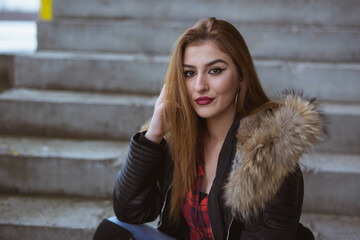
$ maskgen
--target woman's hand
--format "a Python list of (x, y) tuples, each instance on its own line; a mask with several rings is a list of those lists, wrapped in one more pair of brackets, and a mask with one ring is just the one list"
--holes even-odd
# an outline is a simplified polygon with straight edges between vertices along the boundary
[(156, 143), (160, 143), (162, 139), (168, 131), (167, 123), (165, 122), (164, 121), (164, 112), (166, 100), (164, 100), (165, 84), (164, 85), (158, 98), (155, 105), (153, 115), (150, 123), (149, 128), (145, 135), (146, 138)]

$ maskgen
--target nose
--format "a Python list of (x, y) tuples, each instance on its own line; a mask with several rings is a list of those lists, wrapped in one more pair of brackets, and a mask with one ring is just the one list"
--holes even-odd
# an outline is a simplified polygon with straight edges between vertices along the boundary
[(208, 86), (206, 76), (203, 76), (205, 75), (201, 73), (197, 75), (196, 80), (195, 87), (195, 91), (200, 92), (202, 92), (208, 90)]

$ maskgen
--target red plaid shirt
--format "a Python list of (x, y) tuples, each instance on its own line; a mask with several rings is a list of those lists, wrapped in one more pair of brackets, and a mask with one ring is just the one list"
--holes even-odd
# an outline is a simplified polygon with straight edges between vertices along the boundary
[(208, 195), (200, 201), (200, 189), (202, 181), (204, 174), (204, 162), (198, 164), (197, 171), (197, 178), (193, 190), (188, 192), (182, 208), (183, 214), (189, 228), (190, 240), (204, 240), (213, 239), (210, 225), (210, 221), (208, 213)]

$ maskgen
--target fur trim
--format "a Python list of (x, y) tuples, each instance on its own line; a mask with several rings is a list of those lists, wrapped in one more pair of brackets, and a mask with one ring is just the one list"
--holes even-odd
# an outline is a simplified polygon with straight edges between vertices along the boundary
[(301, 93), (297, 94), (288, 90), (282, 98), (280, 107), (274, 110), (268, 110), (246, 117), (241, 120), (237, 135), (237, 140), (236, 153), (232, 169), (224, 188), (226, 205), (231, 209), (234, 214), (247, 221), (257, 216), (261, 211), (265, 209), (266, 204), (274, 198), (285, 178), (297, 168), (301, 155), (320, 141), (324, 131), (324, 115), (317, 109), (312, 100), (307, 100), (303, 98)]

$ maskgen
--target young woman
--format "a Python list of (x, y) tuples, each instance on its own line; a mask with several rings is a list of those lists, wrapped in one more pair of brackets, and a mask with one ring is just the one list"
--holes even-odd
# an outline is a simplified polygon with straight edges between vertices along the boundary
[[(268, 98), (261, 87), (253, 62), (245, 42), (236, 28), (226, 21), (209, 18), (197, 23), (180, 37), (173, 51), (166, 78), (166, 82), (156, 103), (153, 115), (147, 130), (137, 133), (132, 137), (127, 158), (117, 178), (114, 193), (114, 209), (116, 217), (104, 221), (97, 230), (94, 239), (105, 239), (105, 235), (133, 236), (138, 239), (239, 239), (243, 240), (254, 239), (313, 239), (311, 232), (299, 223), (303, 198), (303, 179), (299, 165), (299, 158), (310, 147), (319, 142), (324, 128), (322, 115), (311, 102), (290, 91), (284, 93), (280, 100), (274, 102)], [(157, 229), (139, 224), (155, 220), (160, 215), (160, 220)]]

